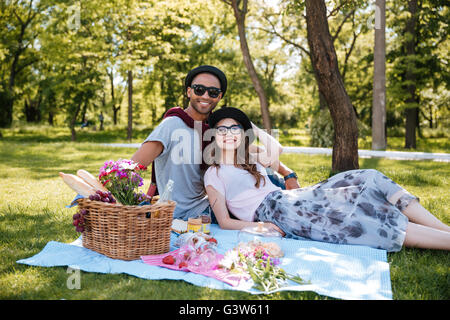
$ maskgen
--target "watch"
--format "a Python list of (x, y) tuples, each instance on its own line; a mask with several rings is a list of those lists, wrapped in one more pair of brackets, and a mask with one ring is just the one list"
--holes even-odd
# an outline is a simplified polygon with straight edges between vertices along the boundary
[(284, 177), (285, 182), (287, 179), (293, 178), (297, 179), (298, 178), (295, 172), (291, 172), (291, 173), (285, 176)]

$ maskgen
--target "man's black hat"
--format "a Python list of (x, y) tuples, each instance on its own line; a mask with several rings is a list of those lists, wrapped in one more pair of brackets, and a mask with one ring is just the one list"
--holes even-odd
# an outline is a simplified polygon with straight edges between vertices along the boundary
[(249, 143), (253, 142), (255, 138), (252, 125), (250, 120), (244, 112), (239, 109), (232, 107), (223, 107), (215, 111), (209, 115), (208, 120), (208, 124), (210, 128), (214, 128), (220, 120), (227, 118), (232, 118), (238, 122), (242, 125), (245, 132), (249, 137)]
[(222, 97), (224, 96), (227, 89), (227, 79), (224, 73), (219, 69), (213, 66), (207, 65), (203, 65), (190, 70), (185, 79), (185, 93), (187, 92), (187, 88), (191, 86), (192, 81), (198, 74), (203, 73), (207, 73), (211, 74), (215, 76), (219, 79), (221, 87)]

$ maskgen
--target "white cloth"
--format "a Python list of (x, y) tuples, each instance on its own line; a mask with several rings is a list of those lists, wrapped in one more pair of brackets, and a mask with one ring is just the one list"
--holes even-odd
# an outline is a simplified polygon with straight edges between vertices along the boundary
[(225, 197), (228, 210), (235, 216), (241, 220), (248, 221), (254, 221), (255, 211), (269, 193), (281, 189), (273, 184), (270, 180), (264, 167), (257, 163), (257, 170), (263, 175), (265, 182), (261, 181), (259, 188), (255, 187), (256, 179), (244, 169), (237, 168), (233, 165), (220, 165), (220, 168), (213, 167), (209, 167), (204, 176), (204, 181), (205, 187), (210, 185)]

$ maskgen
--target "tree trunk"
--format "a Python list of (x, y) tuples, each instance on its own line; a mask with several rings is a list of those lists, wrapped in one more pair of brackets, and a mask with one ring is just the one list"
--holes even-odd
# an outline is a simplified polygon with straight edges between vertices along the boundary
[(84, 124), (87, 120), (86, 118), (87, 108), (88, 104), (86, 103), (85, 102), (81, 111), (82, 124), (83, 122)]
[(128, 73), (128, 122), (127, 135), (127, 139), (130, 143), (132, 139), (132, 124), (133, 116), (132, 111), (133, 105), (132, 105), (133, 85), (133, 75), (131, 70), (129, 70)]
[(386, 72), (385, 61), (386, 57), (385, 28), (385, 0), (376, 0), (375, 19), (375, 33), (374, 56), (374, 77), (373, 94), (372, 117), (372, 149), (375, 150), (386, 149), (387, 142), (385, 134), (386, 120)]
[(120, 108), (120, 104), (117, 108), (116, 105), (116, 100), (114, 82), (114, 78), (113, 69), (111, 69), (111, 72), (108, 72), (109, 80), (110, 78), (111, 88), (111, 101), (113, 113), (113, 121), (114, 125), (117, 125), (117, 115)]
[(23, 34), (25, 31), (23, 24), (21, 30), (20, 38), (17, 45), (19, 49), (15, 52), (13, 61), (11, 66), (10, 71), (9, 81), (6, 93), (7, 100), (4, 106), (4, 111), (2, 116), (6, 116), (2, 121), (2, 127), (10, 127), (12, 123), (13, 117), (14, 101), (15, 103), (16, 96), (14, 92), (15, 82), (16, 77), (17, 73), (17, 65), (20, 58), (20, 54), (23, 52), (22, 45)]
[(81, 108), (81, 101), (77, 106), (74, 113), (72, 118), (70, 122), (71, 137), (71, 141), (76, 141), (76, 133), (75, 126), (77, 118)]
[(114, 125), (117, 125), (118, 121), (118, 112), (120, 108), (121, 107), (113, 109), (113, 119)]
[(16, 97), (14, 91), (16, 77), (20, 74), (21, 70), (23, 70), (24, 66), (19, 66), (19, 62), (22, 54), (26, 51), (27, 47), (23, 45), (26, 31), (32, 21), (36, 16), (36, 12), (33, 13), (34, 7), (31, 2), (28, 8), (27, 17), (25, 20), (20, 17), (14, 9), (13, 13), (17, 19), (17, 20), (20, 25), (20, 32), (18, 37), (17, 42), (14, 46), (15, 50), (12, 51), (14, 56), (10, 69), (9, 82), (6, 90), (4, 102), (2, 96), (0, 107), (0, 127), (10, 127), (12, 123), (13, 117), (13, 110), (14, 104)]
[[(245, 17), (247, 13), (247, 8), (248, 0), (238, 1), (240, 0), (232, 0), (231, 2), (236, 20), (237, 24), (241, 50), (242, 52), (244, 63), (251, 79), (256, 92), (259, 98), (261, 112), (263, 123), (264, 128), (270, 132), (272, 128), (271, 120), (269, 112), (268, 107), (269, 106), (267, 97), (260, 80), (258, 76), (251, 58), (246, 38), (245, 27)], [(238, 7), (242, 1), (242, 8)]]
[(54, 124), (54, 115), (52, 111), (49, 111), (48, 114), (48, 124), (51, 126), (55, 125)]
[(415, 149), (417, 140), (416, 138), (417, 118), (418, 118), (417, 114), (418, 108), (407, 108), (405, 111), (405, 148), (410, 149)]
[(0, 128), (7, 128), (11, 126), (13, 117), (13, 105), (14, 101), (11, 93), (7, 90), (0, 92)]
[(429, 111), (429, 120), (428, 118), (429, 124), (429, 128), (432, 129), (433, 127), (433, 108), (430, 104)]
[(24, 101), (24, 112), (26, 120), (26, 122), (30, 123), (31, 122), (37, 123), (41, 120), (40, 107), (41, 98), (36, 99), (26, 98)]
[[(407, 85), (408, 98), (406, 100), (407, 108), (405, 111), (405, 148), (409, 149), (416, 148), (416, 129), (418, 126), (418, 97), (416, 93), (416, 88), (415, 61), (414, 63), (406, 68), (405, 78)], [(408, 10), (411, 15), (406, 24), (406, 34), (408, 38), (406, 42), (406, 55), (413, 61), (415, 54), (416, 36), (418, 5), (417, 0), (408, 1)]]
[(312, 65), (317, 75), (319, 90), (323, 95), (329, 107), (334, 126), (334, 142), (332, 156), (332, 171), (334, 172), (350, 170), (359, 168), (358, 157), (358, 131), (355, 112), (349, 97), (345, 89), (341, 75), (339, 71), (337, 58), (331, 35), (330, 36), (326, 12), (326, 8), (324, 0), (306, 0), (306, 13), (308, 42), (310, 49)]
[(0, 107), (0, 127), (7, 128), (11, 126), (13, 118), (13, 111), (15, 99), (14, 89), (16, 76), (17, 74), (16, 70), (19, 58), (22, 51), (20, 49), (22, 45), (22, 39), (21, 41), (23, 35), (21, 33), (21, 37), (18, 43), (19, 48), (14, 55), (13, 61), (10, 70), (9, 81), (7, 86), (5, 86), (5, 90), (2, 94), (0, 101), (1, 102)]

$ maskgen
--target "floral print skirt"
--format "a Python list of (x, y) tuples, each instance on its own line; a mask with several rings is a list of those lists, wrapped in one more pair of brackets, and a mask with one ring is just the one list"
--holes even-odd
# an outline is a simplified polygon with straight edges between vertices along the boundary
[[(366, 169), (364, 170), (352, 170), (340, 173), (309, 187), (290, 190), (275, 191), (267, 195), (255, 212), (255, 221), (261, 221), (272, 222), (284, 231), (287, 238), (306, 239), (343, 244), (363, 245), (386, 250), (390, 252), (400, 251), (405, 238), (408, 219), (401, 211), (413, 200), (420, 200), (377, 170)], [(395, 204), (391, 204), (388, 200), (391, 196), (400, 190), (404, 191)]]

